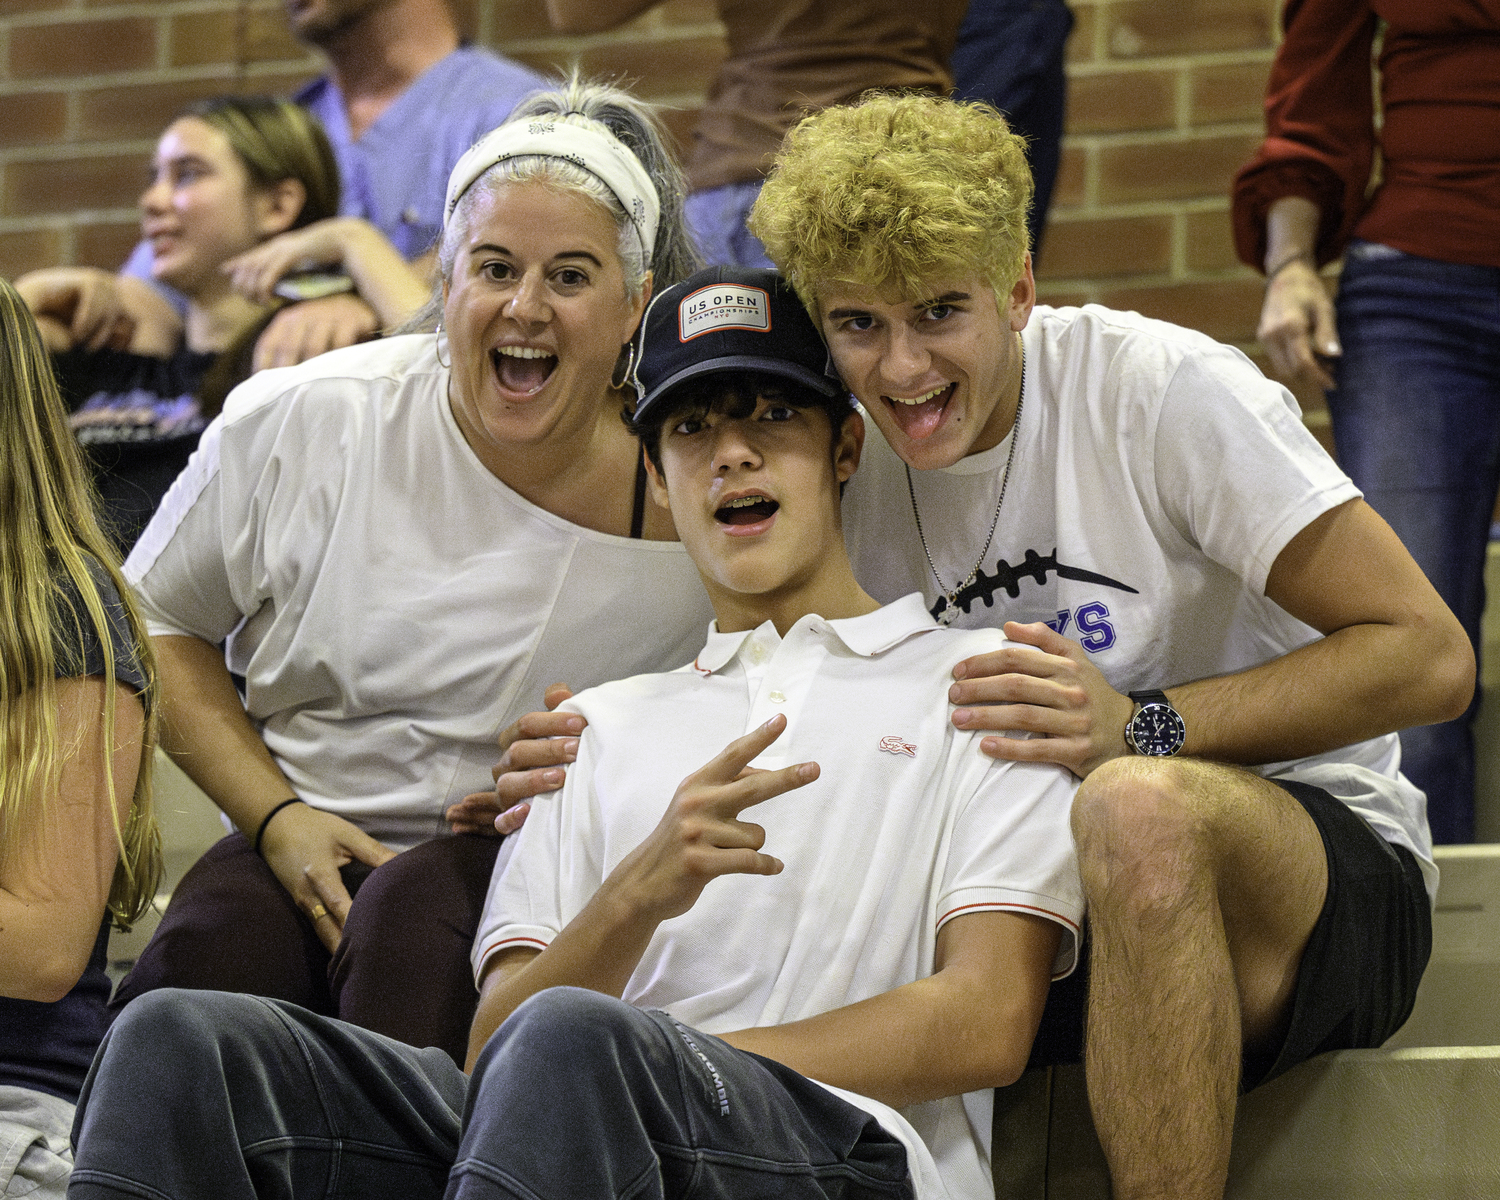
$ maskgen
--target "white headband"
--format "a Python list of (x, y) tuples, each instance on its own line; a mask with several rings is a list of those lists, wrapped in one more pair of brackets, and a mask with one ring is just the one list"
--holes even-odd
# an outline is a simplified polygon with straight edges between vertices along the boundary
[(450, 175), (446, 192), (445, 225), (460, 198), (478, 178), (496, 164), (519, 157), (538, 156), (566, 160), (598, 178), (620, 203), (636, 231), (649, 266), (660, 216), (660, 200), (652, 179), (633, 152), (601, 126), (592, 127), (570, 123), (550, 116), (518, 119), (494, 129), (463, 154)]

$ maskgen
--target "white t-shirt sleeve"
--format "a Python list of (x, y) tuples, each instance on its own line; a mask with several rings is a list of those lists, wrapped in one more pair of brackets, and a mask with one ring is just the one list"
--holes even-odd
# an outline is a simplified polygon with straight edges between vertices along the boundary
[(223, 541), (224, 483), (220, 465), (224, 419), (222, 415), (209, 424), (187, 466), (168, 491), (125, 563), (124, 574), (138, 596), (150, 635), (192, 635), (216, 645), (225, 639), (246, 615), (235, 602)]
[(1076, 964), (1077, 941), (1084, 905), (1069, 817), (1077, 782), (1069, 772), (1053, 764), (996, 762), (989, 765), (977, 789), (956, 815), (939, 895), (938, 928), (957, 916), (984, 911), (1012, 911), (1046, 918), (1059, 924), (1064, 931), (1053, 970), (1054, 979), (1069, 974)]
[(588, 900), (602, 881), (602, 860), (597, 848), (600, 824), (593, 794), (593, 740), (586, 729), (581, 737), (577, 759), (567, 771), (561, 791), (533, 797), (530, 815), (519, 833), (513, 836), (514, 849), (504, 850), (497, 861), (471, 956), (476, 982), (482, 977), (485, 963), (496, 952), (518, 946), (544, 950)]
[(1165, 389), (1154, 434), (1155, 481), (1160, 505), (1179, 532), (1212, 559), (1237, 574), (1254, 591), (1263, 593), (1269, 571), (1285, 545), (1319, 515), (1362, 494), (1307, 430), (1291, 393), (1263, 376), (1244, 356), (1224, 346), (1185, 356)]

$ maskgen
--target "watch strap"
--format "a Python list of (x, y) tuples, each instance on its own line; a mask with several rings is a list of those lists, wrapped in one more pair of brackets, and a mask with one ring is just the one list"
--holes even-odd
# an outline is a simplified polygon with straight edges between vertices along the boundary
[[(1180, 751), (1185, 741), (1185, 728), (1182, 719), (1164, 692), (1158, 689), (1131, 691), (1128, 695), (1137, 708), (1124, 729), (1125, 742), (1133, 753), (1154, 757), (1175, 755)], [(1144, 711), (1151, 706), (1160, 706), (1166, 709), (1176, 727), (1174, 744), (1167, 748), (1157, 748), (1139, 745), (1136, 739), (1138, 723), (1142, 721)], [(1146, 728), (1142, 726), (1141, 733), (1147, 733)]]

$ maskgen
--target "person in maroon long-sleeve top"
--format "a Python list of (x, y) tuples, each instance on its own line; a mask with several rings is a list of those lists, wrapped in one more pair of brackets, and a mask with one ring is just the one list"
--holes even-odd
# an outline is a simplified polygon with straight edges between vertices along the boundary
[[(1485, 551), (1500, 473), (1500, 0), (1290, 0), (1284, 11), (1285, 38), (1272, 68), (1266, 99), (1267, 138), (1233, 184), (1233, 223), (1240, 259), (1266, 272), (1268, 282), (1258, 335), (1283, 378), (1327, 387), (1338, 457), (1378, 512), (1390, 522), (1479, 646)], [(1472, 710), (1463, 719), (1403, 733), (1403, 769), (1427, 794), (1435, 841), (1468, 842), (1474, 836)], [(1342, 254), (1345, 260), (1335, 309), (1316, 271)], [(1384, 21), (1377, 74), (1372, 71), (1372, 47)]]

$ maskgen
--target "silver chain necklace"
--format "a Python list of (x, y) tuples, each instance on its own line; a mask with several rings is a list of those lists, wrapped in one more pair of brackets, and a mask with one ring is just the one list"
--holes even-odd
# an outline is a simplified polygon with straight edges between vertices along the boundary
[(910, 465), (905, 466), (910, 502), (920, 541), (933, 578), (943, 599), (943, 606), (934, 614), (940, 625), (949, 626), (958, 616), (957, 599), (960, 593), (975, 581), (993, 540), (1008, 486), (1009, 478), (1019, 436), (1018, 430), (1024, 403), (1024, 342), (1021, 349), (1021, 369), (1022, 383), (1011, 431), (1011, 443), (1007, 456), (1000, 492), (988, 536), (971, 572), (951, 590), (947, 589), (939, 575), (925, 537), (914, 489)]

